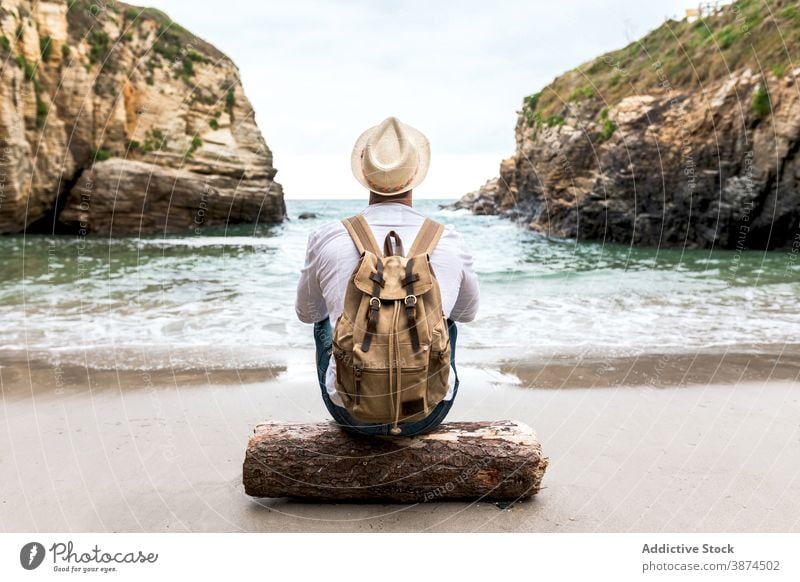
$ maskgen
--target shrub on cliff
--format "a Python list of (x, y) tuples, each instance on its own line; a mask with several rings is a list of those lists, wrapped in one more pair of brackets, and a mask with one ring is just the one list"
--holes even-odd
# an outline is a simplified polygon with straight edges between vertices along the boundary
[(91, 64), (94, 64), (104, 59), (107, 53), (109, 46), (109, 36), (106, 32), (99, 30), (93, 30), (89, 33), (88, 40), (90, 47), (89, 59)]
[(41, 98), (40, 94), (37, 87), (36, 94), (36, 124), (37, 128), (42, 128), (45, 124), (49, 109), (46, 104)]
[(97, 162), (104, 161), (110, 159), (111, 155), (110, 151), (102, 147), (95, 149), (91, 152), (93, 161)]
[(598, 137), (599, 141), (606, 141), (611, 137), (616, 129), (616, 125), (608, 116), (609, 109), (606, 107), (600, 111), (598, 122), (601, 127)]
[(564, 125), (565, 120), (562, 116), (558, 115), (552, 115), (547, 118), (543, 123), (548, 127), (552, 127)]
[(235, 96), (233, 88), (228, 88), (225, 99), (225, 108), (228, 113), (232, 115), (234, 104), (235, 106)]
[(770, 114), (771, 110), (770, 98), (766, 88), (762, 83), (753, 94), (751, 105), (754, 113), (758, 119), (762, 119)]
[(42, 62), (47, 62), (52, 54), (52, 40), (50, 36), (45, 36), (40, 38), (39, 45), (40, 43), (40, 50), (41, 58)]
[(163, 132), (159, 129), (151, 129), (146, 132), (145, 136), (145, 140), (142, 148), (145, 154), (155, 151), (159, 151), (166, 148), (167, 144), (167, 139)]
[(538, 92), (528, 96), (523, 99), (523, 110), (528, 126), (534, 125), (538, 120), (535, 112), (541, 92)]
[(200, 148), (203, 144), (202, 138), (196, 135), (192, 138), (190, 146), (185, 157), (192, 158), (196, 150)]
[(18, 67), (24, 71), (25, 76), (28, 81), (34, 81), (36, 72), (32, 64), (27, 61), (24, 55), (18, 55), (15, 60)]

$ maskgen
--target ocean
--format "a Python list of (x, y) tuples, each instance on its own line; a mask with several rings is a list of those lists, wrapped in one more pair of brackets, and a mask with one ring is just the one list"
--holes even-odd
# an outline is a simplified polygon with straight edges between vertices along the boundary
[[(93, 237), (26, 235), (0, 236), (0, 357), (107, 369), (238, 369), (267, 367), (313, 350), (311, 327), (297, 321), (292, 303), (309, 233), (323, 223), (358, 212), (366, 203), (358, 200), (286, 200), (290, 220), (280, 225), (234, 226), (181, 236)], [(459, 327), (458, 360), (479, 365), (576, 357), (609, 358), (716, 350), (780, 351), (783, 345), (800, 343), (800, 248), (778, 251), (667, 250), (552, 239), (519, 227), (509, 220), (437, 208), (444, 201), (420, 200), (414, 206), (437, 220), (455, 225), (472, 248), (482, 293), (478, 319)], [(298, 220), (301, 212), (315, 212), (315, 219)]]

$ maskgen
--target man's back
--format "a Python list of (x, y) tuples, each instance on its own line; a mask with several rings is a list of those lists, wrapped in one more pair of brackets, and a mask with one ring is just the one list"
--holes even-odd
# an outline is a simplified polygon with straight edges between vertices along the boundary
[[(347, 283), (358, 263), (359, 254), (343, 224), (337, 221), (323, 226), (310, 236), (305, 264), (301, 274), (295, 310), (300, 320), (306, 323), (314, 323), (329, 316), (333, 324), (343, 310), (344, 296)], [(479, 292), (471, 255), (467, 246), (458, 232), (446, 225), (444, 233), (431, 256), (431, 263), (440, 287), (445, 316), (458, 322), (468, 322), (474, 320), (478, 307)], [(398, 233), (407, 252), (424, 220), (424, 215), (406, 204), (390, 202), (368, 205), (362, 212), (381, 248), (387, 233), (392, 230)]]
[[(334, 355), (333, 339), (338, 332), (355, 334), (344, 330), (358, 322), (342, 320), (344, 327), (336, 324), (344, 308), (345, 295), (360, 258), (355, 242), (364, 240), (355, 230), (352, 238), (342, 222), (337, 221), (326, 225), (311, 234), (297, 292), (296, 313), (301, 321), (314, 324), (318, 378), (324, 403), (337, 424), (346, 430), (369, 435), (415, 435), (433, 430), (447, 415), (457, 392), (459, 382), (455, 364), (457, 329), (455, 322), (472, 322), (477, 312), (479, 291), (470, 253), (460, 235), (451, 227), (446, 227), (440, 237), (438, 224), (430, 243), (439, 238), (430, 254), (430, 262), (441, 296), (433, 298), (438, 312), (440, 298), (442, 314), (436, 314), (440, 328), (446, 326), (452, 374), (447, 373), (448, 391), (440, 401), (442, 384), (425, 380), (427, 393), (404, 400), (401, 395), (407, 393), (406, 384), (418, 390), (422, 382), (401, 378), (400, 348), (389, 359), (397, 357), (397, 374), (393, 362), (384, 367), (356, 365), (355, 357), (343, 362), (340, 379), (335, 361), (342, 356), (342, 348)], [(357, 181), (368, 190), (370, 203), (361, 213), (380, 248), (392, 229), (400, 238), (405, 252), (409, 250), (426, 218), (411, 207), (413, 189), (425, 179), (430, 161), (430, 145), (424, 133), (389, 116), (383, 122), (364, 131), (357, 139), (351, 154), (351, 168)], [(392, 396), (394, 409), (393, 424), (369, 421), (386, 415), (357, 413), (358, 396), (345, 404), (337, 388), (340, 384), (345, 396), (360, 395), (359, 386), (368, 387), (364, 398)], [(370, 297), (368, 319), (360, 323), (363, 333), (359, 351), (363, 352), (379, 325), (384, 298)], [(414, 350), (422, 350), (415, 321), (416, 303), (407, 295), (403, 299), (407, 321), (405, 331)], [(392, 302), (393, 320), (387, 337), (400, 341), (397, 331), (399, 297), (385, 298)], [(421, 272), (408, 273), (408, 261), (395, 257), (388, 263), (405, 265), (407, 272), (403, 285), (411, 287)], [(370, 277), (374, 285), (384, 285), (381, 261)], [(425, 416), (422, 420), (413, 418), (421, 402)], [(380, 408), (381, 400), (366, 400), (363, 404)], [(403, 413), (403, 406), (413, 404), (416, 411)], [(366, 370), (370, 372), (370, 382), (361, 379)], [(448, 350), (443, 351), (439, 341), (439, 361)], [(380, 393), (373, 394), (370, 387), (376, 386)], [(354, 342), (349, 352), (356, 354)], [(393, 342), (387, 345), (391, 355)], [(344, 385), (352, 386), (351, 393)]]

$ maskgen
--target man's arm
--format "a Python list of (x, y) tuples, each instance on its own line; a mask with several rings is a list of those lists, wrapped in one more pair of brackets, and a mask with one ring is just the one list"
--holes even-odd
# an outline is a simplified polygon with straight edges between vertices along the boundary
[(319, 279), (317, 271), (317, 256), (318, 250), (316, 242), (317, 233), (313, 232), (309, 235), (305, 261), (298, 284), (295, 306), (297, 316), (303, 323), (313, 323), (323, 320), (328, 314), (327, 307), (319, 283)]
[(477, 314), (479, 303), (479, 288), (477, 276), (473, 267), (473, 259), (470, 251), (460, 234), (456, 232), (458, 243), (457, 247), (462, 266), (462, 274), (458, 297), (450, 314), (450, 318), (457, 322), (469, 322), (474, 320)]

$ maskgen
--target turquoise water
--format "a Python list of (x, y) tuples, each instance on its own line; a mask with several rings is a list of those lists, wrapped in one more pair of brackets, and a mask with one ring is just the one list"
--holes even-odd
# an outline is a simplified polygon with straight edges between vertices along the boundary
[[(295, 288), (309, 232), (321, 224), (359, 211), (365, 203), (352, 200), (288, 200), (289, 221), (278, 226), (243, 226), (204, 231), (202, 235), (105, 238), (0, 236), (0, 350), (61, 363), (122, 368), (230, 368), (259, 367), (282, 361), (292, 349), (312, 349), (311, 328), (296, 320), (293, 307)], [(437, 209), (438, 201), (420, 201), (414, 205), (438, 220), (456, 225), (473, 249), (482, 295), (479, 319), (459, 329), (460, 359), (477, 362), (583, 354), (604, 357), (743, 346), (770, 348), (800, 341), (800, 258), (797, 251), (756, 252), (637, 249), (622, 246), (547, 239), (504, 220)], [(297, 220), (297, 215), (305, 210), (319, 214), (317, 219)]]

